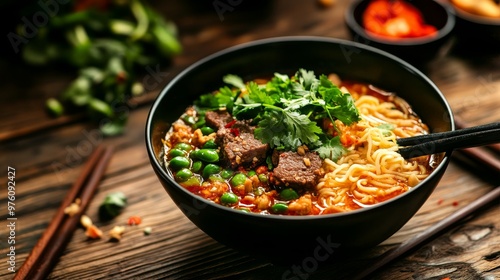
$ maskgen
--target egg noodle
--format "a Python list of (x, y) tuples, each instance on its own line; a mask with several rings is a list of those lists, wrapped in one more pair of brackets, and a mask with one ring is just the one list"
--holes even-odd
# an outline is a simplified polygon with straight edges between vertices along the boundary
[(428, 133), (428, 127), (420, 121), (418, 117), (401, 105), (404, 101), (394, 96), (390, 96), (386, 100), (371, 95), (367, 95), (355, 91), (366, 91), (367, 87), (348, 89), (356, 100), (355, 105), (359, 110), (362, 120), (351, 126), (346, 126), (337, 120), (335, 124), (343, 137), (343, 144), (349, 143), (348, 152), (336, 162), (326, 159), (323, 165), (326, 173), (317, 186), (318, 196), (317, 206), (324, 208), (323, 213), (331, 213), (342, 212), (369, 206), (385, 200), (407, 191), (429, 175), (431, 170), (428, 164), (429, 157), (425, 156), (409, 160), (404, 159), (397, 151), (398, 147), (395, 140), (399, 137), (407, 137)]

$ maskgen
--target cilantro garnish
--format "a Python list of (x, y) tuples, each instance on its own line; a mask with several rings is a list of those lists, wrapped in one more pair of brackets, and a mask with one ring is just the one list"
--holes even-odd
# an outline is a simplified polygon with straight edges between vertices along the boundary
[(392, 124), (388, 123), (385, 123), (378, 126), (376, 127), (379, 128), (381, 130), (384, 136), (389, 136), (394, 129), (396, 127)]
[(323, 145), (316, 149), (321, 158), (329, 158), (333, 160), (335, 160), (339, 158), (345, 153), (346, 153), (347, 149), (341, 144), (339, 135), (324, 142)]
[[(320, 75), (318, 79), (313, 71), (301, 69), (292, 77), (275, 72), (273, 79), (264, 85), (259, 85), (254, 82), (244, 84), (239, 76), (231, 75), (225, 76), (223, 80), (237, 89), (227, 91), (229, 87), (224, 87), (214, 94), (203, 95), (197, 103), (198, 106), (213, 108), (226, 107), (231, 110), (234, 117), (238, 119), (252, 119), (257, 126), (254, 133), (256, 138), (274, 148), (289, 150), (293, 150), (302, 145), (306, 145), (310, 148), (316, 150), (322, 158), (328, 158), (335, 160), (344, 153), (345, 149), (341, 144), (338, 138), (327, 135), (318, 124), (322, 122), (325, 117), (333, 122), (337, 119), (348, 125), (360, 120), (359, 113), (350, 94), (344, 93), (324, 75)], [(242, 90), (248, 93), (240, 96)]]
[(200, 96), (198, 100), (195, 101), (195, 105), (199, 107), (212, 110), (216, 110), (222, 108), (231, 107), (236, 93), (228, 87), (226, 86), (221, 88), (217, 92), (213, 93), (204, 94)]

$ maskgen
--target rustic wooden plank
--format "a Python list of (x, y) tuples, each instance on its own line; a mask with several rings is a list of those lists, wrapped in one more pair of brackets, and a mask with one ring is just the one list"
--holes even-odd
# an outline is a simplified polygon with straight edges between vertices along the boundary
[[(106, 232), (117, 224), (123, 224), (128, 215), (139, 214), (144, 218), (144, 226), (150, 226), (154, 229), (152, 235), (144, 237), (140, 227), (132, 228), (126, 232), (122, 241), (115, 243), (104, 240), (92, 241), (86, 240), (83, 229), (76, 231), (71, 242), (51, 276), (55, 279), (64, 279), (68, 277), (104, 277), (111, 276), (126, 279), (141, 275), (171, 276), (181, 278), (197, 275), (214, 275), (212, 270), (217, 269), (217, 275), (238, 275), (240, 270), (246, 271), (252, 275), (260, 275), (261, 271), (267, 273), (270, 265), (274, 271), (286, 272), (290, 267), (273, 265), (236, 252), (217, 243), (195, 227), (174, 205), (153, 174), (146, 157), (142, 139), (138, 137), (105, 139), (117, 147), (117, 151), (99, 191), (89, 208), (88, 215), (97, 220), (97, 207), (107, 193), (114, 191), (124, 191), (130, 199), (130, 205), (117, 221), (96, 223)], [(383, 244), (388, 248), (411, 237), (488, 190), (490, 185), (469, 174), (459, 165), (452, 163), (436, 191), (415, 217), (396, 234)], [(63, 175), (62, 180), (58, 181), (54, 173), (37, 173), (26, 179), (19, 175), (21, 189), (20, 198), (34, 192), (37, 197), (19, 201), (19, 221), (27, 220), (36, 223), (25, 230), (21, 227), (19, 231), (20, 248), (18, 252), (20, 262), (25, 257), (49, 221), (50, 216), (79, 170), (75, 167)], [(142, 134), (142, 128), (138, 123), (143, 120), (148, 110), (142, 109), (132, 115), (131, 123), (134, 128), (129, 132), (133, 135)], [(344, 262), (333, 267), (318, 271), (318, 277), (331, 273), (343, 273)], [(66, 145), (74, 145), (83, 139), (78, 133), (74, 133), (71, 141), (60, 139)], [(50, 158), (51, 149), (47, 149), (32, 158), (35, 163), (38, 158)], [(480, 225), (498, 224), (493, 215), (481, 221)], [(495, 244), (478, 239), (477, 242), (491, 251), (484, 251), (485, 255), (493, 253), (487, 244)], [(56, 159), (65, 159), (65, 153), (58, 153)], [(376, 249), (376, 256), (384, 250)], [(457, 189), (457, 185), (469, 187)], [(474, 250), (469, 245), (466, 250)], [(353, 262), (358, 264), (364, 259)], [(48, 137), (52, 142), (54, 137)], [(458, 202), (457, 207), (452, 204)], [(33, 142), (40, 140), (35, 138)], [(72, 127), (67, 129), (76, 130)]]
[[(191, 223), (173, 203), (156, 178), (148, 162), (144, 140), (144, 125), (148, 110), (147, 106), (132, 110), (126, 132), (124, 136), (101, 139), (95, 126), (86, 122), (80, 122), (2, 143), (0, 147), (0, 167), (12, 166), (16, 168), (16, 213), (18, 220), (16, 231), (16, 265), (20, 266), (44, 230), (65, 194), (80, 171), (82, 163), (99, 141), (116, 147), (116, 151), (100, 187), (87, 213), (106, 234), (114, 225), (124, 225), (128, 216), (137, 214), (143, 218), (143, 225), (128, 228), (120, 242), (111, 242), (106, 238), (99, 240), (87, 240), (82, 229), (78, 229), (51, 275), (50, 279), (136, 279), (140, 278), (203, 279), (231, 277), (241, 279), (280, 279), (298, 263), (290, 264), (273, 263), (237, 252), (214, 241)], [(316, 35), (349, 38), (341, 18), (346, 1), (340, 1), (331, 9), (321, 9), (312, 1), (306, 4), (295, 1), (274, 1), (264, 7), (238, 8), (225, 14), (222, 22), (212, 5), (193, 4), (191, 0), (154, 4), (178, 24), (185, 52), (170, 64), (162, 61), (157, 64), (169, 74), (152, 90), (157, 91), (179, 71), (197, 59), (226, 47), (260, 38), (289, 35)], [(500, 220), (500, 207), (496, 205), (441, 235), (425, 246), (396, 262), (374, 275), (374, 279), (441, 279), (448, 276), (452, 279), (467, 279), (500, 277)], [(421, 209), (404, 227), (381, 245), (366, 252), (330, 259), (311, 272), (308, 279), (347, 278), (384, 252), (415, 235), (500, 184), (498, 174), (489, 175), (479, 167), (471, 167), (456, 159), (450, 165), (438, 187)], [(476, 54), (472, 56), (451, 52), (423, 69), (445, 94), (457, 115), (472, 125), (499, 120), (500, 84), (499, 56), (489, 57)], [(40, 105), (45, 98), (63, 89), (72, 76), (54, 70), (43, 73), (18, 65), (7, 72), (7, 83), (0, 85), (3, 101), (8, 102), (0, 112), (0, 131), (8, 130), (31, 123), (49, 121)], [(106, 222), (98, 220), (97, 208), (106, 195), (114, 191), (123, 191), (129, 199), (129, 205), (118, 218)], [(0, 264), (0, 277), (9, 279), (8, 263), (3, 260)], [(0, 225), (4, 234), (7, 214), (3, 210), (0, 214)], [(0, 205), (7, 205), (6, 191), (0, 191)], [(150, 225), (154, 231), (145, 237), (141, 229)], [(1, 245), (0, 254), (5, 257), (8, 248)], [(0, 181), (5, 183), (7, 174), (0, 173)], [(10, 65), (0, 63), (0, 69), (9, 69)]]

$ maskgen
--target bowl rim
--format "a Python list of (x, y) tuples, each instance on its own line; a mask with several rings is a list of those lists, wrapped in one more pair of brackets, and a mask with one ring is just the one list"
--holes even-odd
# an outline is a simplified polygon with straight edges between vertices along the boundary
[(455, 14), (450, 6), (435, 0), (431, 0), (434, 2), (444, 10), (447, 16), (445, 25), (437, 31), (437, 36), (428, 36), (409, 38), (385, 39), (384, 37), (372, 35), (363, 28), (356, 20), (354, 16), (354, 10), (363, 2), (372, 0), (353, 0), (348, 6), (344, 13), (344, 19), (347, 25), (357, 34), (367, 40), (380, 44), (399, 46), (409, 46), (422, 45), (437, 41), (449, 35), (454, 29), (456, 23)]
[(358, 48), (362, 49), (366, 51), (387, 57), (389, 59), (394, 60), (404, 68), (412, 72), (434, 89), (439, 96), (444, 102), (446, 111), (450, 114), (451, 118), (450, 122), (451, 130), (455, 130), (455, 124), (453, 120), (453, 112), (448, 102), (445, 97), (439, 89), (428, 77), (415, 67), (403, 60), (385, 51), (360, 43), (343, 39), (318, 36), (280, 36), (256, 40), (236, 45), (220, 50), (201, 59), (188, 66), (167, 83), (155, 99), (151, 107), (147, 116), (145, 128), (145, 133), (147, 152), (151, 163), (157, 174), (167, 181), (169, 185), (179, 189), (197, 202), (210, 205), (224, 211), (228, 211), (238, 215), (250, 215), (255, 218), (264, 219), (297, 221), (310, 220), (318, 220), (329, 219), (337, 217), (347, 217), (355, 215), (361, 215), (365, 212), (383, 206), (408, 195), (420, 188), (434, 177), (443, 169), (445, 169), (450, 159), (451, 151), (445, 152), (441, 161), (428, 177), (427, 177), (416, 186), (405, 192), (382, 202), (367, 207), (345, 212), (320, 215), (314, 215), (296, 216), (250, 213), (214, 203), (197, 195), (192, 193), (180, 185), (173, 179), (159, 162), (157, 158), (151, 137), (153, 133), (153, 116), (158, 109), (162, 99), (167, 95), (169, 91), (178, 81), (195, 69), (214, 59), (232, 52), (248, 48), (270, 44), (292, 42), (319, 42)]

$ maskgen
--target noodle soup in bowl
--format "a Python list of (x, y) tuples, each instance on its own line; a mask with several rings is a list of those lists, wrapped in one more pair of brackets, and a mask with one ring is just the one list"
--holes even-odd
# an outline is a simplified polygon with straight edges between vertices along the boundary
[(152, 106), (146, 125), (147, 150), (155, 173), (174, 202), (194, 224), (217, 241), (247, 253), (270, 256), (270, 252), (281, 252), (279, 256), (309, 256), (320, 246), (331, 255), (374, 247), (394, 234), (418, 211), (437, 185), (449, 162), (449, 153), (404, 160), (397, 152), (396, 138), (425, 133), (453, 130), (452, 114), (447, 102), (436, 86), (418, 70), (400, 59), (372, 47), (338, 39), (300, 36), (272, 38), (248, 43), (227, 49), (203, 59), (184, 70), (165, 87)]

